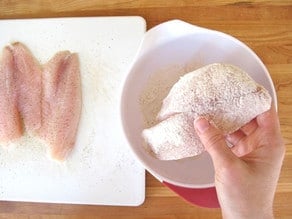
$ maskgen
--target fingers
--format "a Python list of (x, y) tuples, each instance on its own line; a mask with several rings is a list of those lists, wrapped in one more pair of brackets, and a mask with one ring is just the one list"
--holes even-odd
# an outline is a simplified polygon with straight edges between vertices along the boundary
[(210, 124), (206, 119), (202, 118), (200, 118), (194, 122), (194, 126), (197, 133), (200, 138), (201, 141), (212, 158), (215, 168), (220, 167), (229, 167), (234, 162), (237, 160), (236, 156), (233, 154), (226, 144), (225, 139), (221, 132)]
[(284, 150), (283, 148), (285, 147), (283, 139), (281, 134), (279, 118), (275, 108), (274, 104), (272, 104), (271, 109), (261, 114), (257, 117), (257, 122), (259, 127), (258, 129), (259, 135), (264, 136), (266, 137), (261, 139), (268, 145), (273, 146), (277, 148), (281, 148)]
[[(283, 140), (281, 136), (279, 121), (277, 113), (273, 104), (270, 110), (261, 114), (237, 131), (224, 137), (221, 132), (211, 125), (210, 125), (208, 121), (202, 118), (195, 121), (194, 125), (197, 133), (201, 141), (212, 158), (215, 167), (222, 166), (228, 166), (235, 161), (238, 160), (238, 157), (242, 157), (252, 152), (260, 147), (271, 145), (280, 146), (284, 147)], [(227, 145), (225, 139), (234, 146), (230, 150)]]
[(256, 119), (254, 119), (242, 127), (238, 130), (233, 133), (226, 136), (227, 141), (233, 144), (232, 151), (237, 157), (241, 157), (253, 151), (256, 147), (257, 146), (253, 143), (249, 143), (248, 139), (255, 133), (258, 127), (258, 125)]
[(257, 117), (257, 123), (259, 127), (264, 129), (271, 130), (279, 130), (280, 128), (280, 126), (278, 116), (274, 105), (272, 103), (271, 109), (261, 114)]
[(257, 144), (256, 143), (253, 139), (254, 136), (256, 131), (255, 131), (249, 134), (251, 135), (246, 135), (240, 128), (239, 130), (233, 133), (226, 136), (226, 140), (232, 144), (233, 144), (233, 148), (232, 146), (231, 150), (237, 157), (241, 157), (251, 152), (257, 148)]
[[(232, 152), (238, 157), (242, 157), (250, 153), (255, 150), (258, 146), (259, 145), (255, 144), (257, 142), (250, 142), (249, 139), (245, 138), (246, 139), (243, 139), (240, 143), (235, 146), (231, 148)], [(254, 141), (256, 141), (255, 139)]]
[[(258, 118), (255, 118), (243, 126), (238, 130), (233, 133), (226, 136), (227, 141), (234, 145), (238, 144), (243, 138), (250, 135), (255, 132), (258, 128), (259, 127), (258, 122)], [(265, 118), (259, 118), (265, 120), (267, 119)], [(265, 121), (264, 121), (262, 122), (267, 122)]]
[(252, 120), (240, 128), (240, 129), (245, 135), (249, 135), (253, 133), (258, 127), (257, 121), (258, 120), (254, 119)]
[(227, 139), (231, 138), (232, 142), (235, 146), (231, 149), (234, 154), (239, 157), (242, 157), (263, 146), (274, 146), (283, 145), (282, 140), (277, 112), (276, 111), (274, 105), (272, 105), (271, 109), (259, 115), (254, 119), (240, 129), (246, 136), (243, 138), (238, 130), (234, 135), (232, 133), (230, 138), (229, 135)]
[(244, 139), (245, 136), (246, 138), (246, 134), (241, 130), (237, 130), (239, 131), (235, 131), (235, 132), (230, 134), (226, 136), (226, 140), (231, 144), (234, 146), (238, 144), (240, 141)]

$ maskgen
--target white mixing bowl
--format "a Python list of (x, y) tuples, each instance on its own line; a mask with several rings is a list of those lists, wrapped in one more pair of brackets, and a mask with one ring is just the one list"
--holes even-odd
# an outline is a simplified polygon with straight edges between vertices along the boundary
[[(178, 80), (180, 75), (196, 69), (205, 65), (217, 62), (233, 64), (245, 70), (256, 81), (267, 89), (270, 93), (276, 106), (277, 102), (274, 86), (267, 69), (257, 55), (243, 43), (231, 36), (220, 32), (203, 28), (189, 24), (179, 20), (173, 20), (161, 24), (149, 30), (145, 36), (135, 60), (123, 85), (123, 89), (121, 99), (121, 116), (124, 132), (133, 151), (138, 158), (147, 170), (163, 183), (192, 203), (207, 207), (218, 207), (218, 203), (214, 187), (214, 170), (211, 158), (207, 152), (195, 157), (172, 161), (162, 161), (155, 158), (148, 153), (144, 147), (145, 143), (141, 135), (142, 130), (155, 122), (155, 118), (163, 99), (172, 85)], [(146, 118), (148, 122), (144, 123)]]

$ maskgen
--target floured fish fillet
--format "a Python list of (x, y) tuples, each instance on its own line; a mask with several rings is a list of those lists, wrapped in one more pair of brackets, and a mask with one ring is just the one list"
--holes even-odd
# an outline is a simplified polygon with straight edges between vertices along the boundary
[(63, 51), (58, 53), (44, 66), (43, 75), (43, 88), (42, 111), (42, 124), (43, 124), (40, 135), (49, 145), (49, 150), (51, 158), (58, 160), (64, 160), (69, 152), (71, 151), (75, 143), (76, 136), (81, 112), (81, 87), (79, 66), (79, 62), (77, 54), (72, 54), (68, 51)]
[[(165, 99), (163, 100), (163, 104), (158, 116), (160, 123), (154, 127), (144, 131), (143, 133), (160, 133), (160, 135), (166, 136), (164, 125), (165, 121), (172, 120), (167, 129), (169, 133), (176, 133), (181, 136), (181, 149), (182, 153), (178, 154), (178, 146), (167, 144), (168, 152), (163, 152), (166, 153), (157, 157), (161, 159), (169, 159), (169, 157), (174, 157), (178, 159), (186, 157), (194, 156), (194, 153), (187, 154), (184, 152), (190, 150), (184, 147), (198, 147), (198, 152), (203, 145), (199, 144), (191, 146), (189, 138), (185, 131), (179, 133), (171, 130), (179, 130), (178, 126), (187, 126), (199, 117), (204, 117), (213, 123), (214, 125), (225, 133), (231, 133), (237, 130), (250, 121), (258, 115), (270, 109), (271, 103), (271, 97), (266, 89), (257, 83), (242, 70), (232, 65), (215, 63), (204, 67), (185, 75), (174, 85)], [(158, 134), (148, 134), (146, 139), (153, 151), (164, 151), (166, 147), (162, 144)], [(182, 125), (181, 119), (178, 123), (176, 117), (179, 115), (189, 122)], [(173, 136), (171, 139), (180, 138), (177, 136)], [(193, 131), (192, 135), (197, 138)]]
[(0, 143), (6, 143), (21, 137), (22, 135), (22, 129), (20, 117), (17, 107), (17, 97), (16, 86), (15, 81), (13, 77), (15, 72), (15, 67), (14, 62), (13, 55), (11, 51), (8, 47), (4, 47), (2, 55), (2, 59), (0, 63)]
[(225, 132), (229, 133), (235, 131), (261, 113), (267, 111), (271, 105), (271, 97), (266, 89), (262, 86), (258, 84), (244, 71), (232, 65), (215, 63), (204, 67), (183, 76), (172, 88), (167, 96), (163, 101), (162, 107), (158, 115), (158, 119), (162, 120), (172, 115), (177, 113), (192, 112), (199, 116), (205, 116), (210, 120), (212, 120), (217, 127)]
[(164, 120), (152, 128), (143, 130), (143, 136), (146, 141), (149, 145), (151, 150), (158, 159), (165, 160), (174, 160), (197, 155), (202, 153), (205, 150), (197, 135), (196, 134), (193, 123), (194, 123), (194, 119), (192, 115), (185, 113), (186, 114), (179, 113), (181, 114), (176, 114)]
[(9, 47), (11, 50), (13, 55), (15, 67), (14, 78), (16, 83), (17, 91), (17, 96), (18, 108), (20, 112), (25, 127), (27, 132), (35, 134), (40, 129), (41, 125), (41, 100), (42, 82), (41, 80), (42, 76), (42, 72), (40, 64), (36, 60), (27, 48), (21, 43), (18, 42), (13, 44)]

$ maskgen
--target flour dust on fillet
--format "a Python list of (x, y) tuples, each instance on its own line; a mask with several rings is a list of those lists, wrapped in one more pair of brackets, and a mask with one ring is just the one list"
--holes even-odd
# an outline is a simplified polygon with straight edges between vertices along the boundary
[[(205, 117), (224, 133), (228, 134), (237, 130), (250, 121), (258, 115), (270, 109), (272, 99), (267, 90), (262, 86), (257, 83), (245, 72), (236, 66), (226, 64), (214, 63), (206, 66), (189, 73), (181, 77), (178, 82), (174, 85), (167, 96), (163, 101), (162, 107), (158, 115), (159, 124), (143, 131), (145, 138), (145, 133), (148, 133), (145, 139), (153, 151), (161, 151), (161, 148), (168, 148), (169, 151), (162, 150), (166, 154), (157, 156), (162, 160), (165, 157), (174, 157), (177, 159), (194, 156), (195, 153), (184, 154), (185, 151), (190, 151), (188, 147), (195, 147), (190, 142), (188, 137), (190, 133), (186, 133), (187, 129), (181, 128), (180, 132), (174, 131), (180, 129), (179, 126), (185, 126), (187, 127), (199, 117)], [(161, 139), (159, 139), (158, 135), (168, 136), (169, 142), (166, 138), (165, 144), (161, 143)], [(179, 145), (169, 143), (172, 139), (180, 139)], [(200, 149), (203, 145), (194, 143), (196, 148)], [(177, 136), (171, 136), (165, 133), (166, 130)], [(178, 120), (178, 115), (186, 118)], [(177, 148), (180, 148), (180, 156)], [(181, 123), (186, 120), (185, 124)], [(195, 133), (191, 133), (196, 137)]]

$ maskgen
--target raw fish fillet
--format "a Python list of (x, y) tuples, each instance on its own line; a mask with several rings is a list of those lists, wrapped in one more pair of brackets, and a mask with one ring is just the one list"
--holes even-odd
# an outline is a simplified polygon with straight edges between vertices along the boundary
[(68, 51), (63, 51), (58, 53), (44, 66), (42, 83), (43, 83), (42, 115), (42, 124), (43, 124), (40, 135), (49, 145), (49, 152), (52, 159), (59, 160), (64, 160), (73, 147), (74, 146), (81, 112), (81, 87), (79, 66), (79, 62), (77, 54), (72, 54)]
[(15, 81), (13, 77), (14, 76), (15, 68), (13, 56), (12, 51), (6, 46), (3, 50), (1, 63), (0, 64), (0, 143), (6, 143), (17, 138), (21, 137), (22, 133), (22, 129), (20, 117), (17, 107), (17, 97), (16, 86)]
[(26, 47), (22, 43), (16, 42), (10, 46), (14, 58), (15, 70), (14, 76), (16, 84), (17, 90), (17, 95), (18, 109), (20, 112), (25, 127), (27, 132), (34, 134), (41, 128), (41, 103), (42, 81), (42, 73), (41, 66)]

